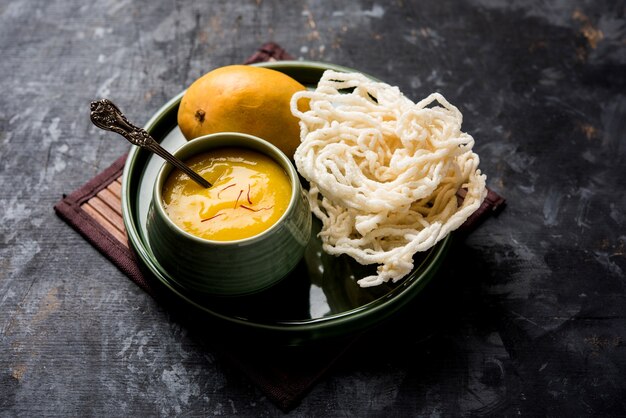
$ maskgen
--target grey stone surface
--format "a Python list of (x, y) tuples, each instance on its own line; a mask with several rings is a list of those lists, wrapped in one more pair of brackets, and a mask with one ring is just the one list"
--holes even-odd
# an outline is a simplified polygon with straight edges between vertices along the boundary
[(508, 198), (508, 209), (455, 246), (436, 281), (401, 319), (363, 339), (306, 397), (291, 415), (366, 416), (512, 415), (535, 416), (623, 416), (626, 412), (626, 251), (626, 31), (624, 2), (467, 0), (441, 1), (187, 1), (110, 0), (92, 3), (73, 0), (0, 1), (0, 416), (282, 415), (254, 385), (205, 346), (57, 217), (51, 208), (63, 194), (73, 191), (129, 149), (126, 141), (97, 130), (88, 119), (88, 102), (103, 95), (115, 100), (135, 122), (144, 122), (165, 102), (210, 68), (243, 61), (262, 43), (273, 39), (298, 58), (325, 61), (357, 68), (398, 86), (411, 98), (418, 99), (438, 90), (464, 113), (464, 130), (472, 134), (490, 187)]

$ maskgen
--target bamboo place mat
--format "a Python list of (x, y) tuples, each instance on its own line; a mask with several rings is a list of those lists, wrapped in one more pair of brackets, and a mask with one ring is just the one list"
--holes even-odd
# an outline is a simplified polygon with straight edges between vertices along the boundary
[[(121, 200), (122, 178), (126, 155), (119, 158), (109, 167), (72, 193), (64, 196), (54, 207), (56, 213), (113, 263), (134, 282), (159, 302), (158, 281), (140, 268), (137, 258), (129, 246), (123, 221)], [(288, 411), (294, 407), (310, 389), (331, 367), (342, 355), (354, 341), (354, 339), (338, 340), (329, 345), (317, 345), (313, 348), (299, 347), (272, 348), (269, 352), (264, 350), (230, 349), (222, 353), (268, 396), (282, 411)], [(467, 233), (479, 225), (481, 221), (502, 209), (506, 201), (490, 189), (483, 204), (461, 228)], [(280, 46), (274, 43), (268, 43), (261, 46), (245, 63), (292, 59)]]

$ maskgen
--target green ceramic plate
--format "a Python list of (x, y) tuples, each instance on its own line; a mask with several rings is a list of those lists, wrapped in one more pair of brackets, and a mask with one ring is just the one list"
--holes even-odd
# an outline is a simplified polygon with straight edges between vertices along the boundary
[[(370, 327), (395, 314), (419, 293), (436, 272), (450, 243), (450, 237), (443, 240), (430, 250), (415, 257), (415, 267), (412, 273), (396, 284), (386, 284), (371, 288), (360, 288), (355, 281), (374, 272), (376, 267), (360, 265), (347, 256), (336, 257), (325, 254), (316, 235), (321, 225), (314, 219), (312, 238), (302, 261), (289, 277), (270, 290), (249, 297), (233, 299), (212, 299), (187, 289), (162, 267), (154, 257), (147, 240), (146, 219), (156, 175), (163, 161), (147, 151), (134, 147), (130, 151), (125, 167), (123, 179), (122, 204), (123, 216), (130, 244), (145, 268), (163, 284), (169, 296), (199, 314), (198, 318), (206, 319), (233, 335), (251, 335), (288, 344), (299, 344), (330, 337), (338, 337)], [(146, 124), (145, 129), (168, 150), (173, 151), (186, 142), (177, 125), (177, 111), (183, 92), (162, 107)], [(315, 87), (325, 69), (343, 71), (355, 71), (344, 67), (322, 63), (293, 61), (258, 64), (286, 73), (308, 87)]]

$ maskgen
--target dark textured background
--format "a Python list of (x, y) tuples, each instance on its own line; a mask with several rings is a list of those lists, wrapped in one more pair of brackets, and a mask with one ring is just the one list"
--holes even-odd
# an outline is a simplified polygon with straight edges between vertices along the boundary
[(163, 2), (119, 0), (100, 1), (32, 0), (0, 3), (0, 416), (79, 415), (281, 415), (280, 411), (242, 375), (216, 355), (53, 214), (52, 206), (62, 195), (77, 188), (129, 149), (126, 143), (94, 128), (88, 118), (88, 101), (103, 96), (113, 98), (134, 121), (145, 122), (165, 102), (210, 68), (243, 61), (262, 43), (273, 39), (298, 58), (326, 61), (353, 67), (396, 85), (415, 101), (437, 90), (465, 113), (464, 129), (473, 135), (489, 186), (507, 198), (508, 208), (454, 248), (439, 276), (406, 315), (363, 339), (303, 401), (292, 415), (473, 415), (624, 416), (626, 412), (626, 168), (626, 7), (623, 1), (513, 1), (499, 0), (435, 1), (177, 1)]

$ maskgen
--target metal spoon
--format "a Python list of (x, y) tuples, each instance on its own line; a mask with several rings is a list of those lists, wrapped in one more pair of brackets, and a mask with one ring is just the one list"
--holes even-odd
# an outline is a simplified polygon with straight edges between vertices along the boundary
[(179, 159), (174, 156), (166, 150), (143, 129), (132, 124), (128, 120), (114, 103), (107, 99), (101, 99), (90, 103), (91, 114), (90, 114), (91, 120), (96, 126), (104, 130), (115, 132), (121, 135), (133, 144), (153, 152), (183, 171), (191, 177), (191, 179), (203, 187), (208, 188), (212, 187), (211, 183), (202, 177)]

